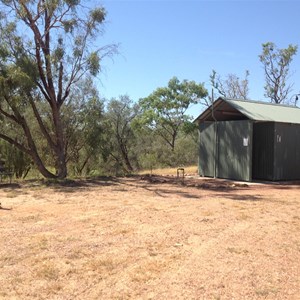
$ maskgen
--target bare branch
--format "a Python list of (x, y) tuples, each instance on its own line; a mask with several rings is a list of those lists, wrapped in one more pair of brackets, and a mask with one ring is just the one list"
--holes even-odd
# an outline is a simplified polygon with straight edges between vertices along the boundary
[(6, 141), (12, 145), (16, 147), (23, 152), (24, 152), (30, 155), (30, 150), (23, 145), (18, 142), (10, 137), (2, 133), (0, 133), (0, 138)]

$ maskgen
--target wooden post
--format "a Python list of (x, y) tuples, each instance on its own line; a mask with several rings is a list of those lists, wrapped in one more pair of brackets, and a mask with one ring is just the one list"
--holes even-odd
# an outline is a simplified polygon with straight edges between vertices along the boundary
[(184, 172), (184, 168), (177, 168), (177, 179), (181, 178), (180, 177), (180, 172), (182, 175), (182, 182), (184, 182), (184, 175), (185, 177)]

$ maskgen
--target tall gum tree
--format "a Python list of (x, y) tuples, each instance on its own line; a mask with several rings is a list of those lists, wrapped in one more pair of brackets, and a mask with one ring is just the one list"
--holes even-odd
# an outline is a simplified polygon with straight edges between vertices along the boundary
[(271, 100), (271, 102), (279, 104), (287, 101), (288, 96), (292, 89), (292, 84), (287, 83), (290, 76), (290, 65), (293, 59), (296, 54), (298, 49), (298, 45), (290, 45), (286, 48), (280, 49), (272, 42), (268, 42), (263, 44), (262, 45), (262, 54), (259, 55), (259, 58), (263, 66), (265, 74), (265, 96)]
[(106, 152), (110, 157), (114, 159), (117, 164), (121, 166), (126, 173), (130, 173), (134, 170), (134, 166), (132, 158), (133, 150), (136, 141), (136, 137), (134, 132), (133, 125), (135, 119), (139, 113), (139, 106), (132, 101), (127, 95), (122, 95), (117, 98), (113, 98), (108, 102), (105, 121), (106, 125), (106, 136), (107, 140), (105, 144), (105, 148), (103, 152)]
[[(225, 79), (221, 79), (221, 76), (214, 70), (212, 70), (212, 72), (210, 76), (210, 82), (212, 87), (217, 93), (218, 94), (226, 98), (237, 99), (241, 99), (245, 100), (249, 99), (249, 82), (248, 78), (250, 74), (248, 70), (245, 71), (245, 75), (244, 79), (242, 79), (235, 74), (229, 73), (231, 74), (227, 74)], [(208, 105), (210, 105), (212, 101), (212, 99), (208, 99), (211, 101), (208, 101)]]
[[(98, 36), (102, 34), (106, 13), (103, 7), (87, 8), (86, 1), (72, 0), (37, 0), (33, 1), (0, 0), (1, 11), (0, 16), (0, 119), (2, 130), (0, 134), (0, 138), (13, 145), (29, 155), (42, 175), (47, 178), (65, 178), (67, 174), (65, 135), (62, 119), (62, 107), (66, 102), (71, 101), (70, 93), (74, 85), (86, 75), (96, 76), (100, 70), (100, 64), (104, 56), (111, 55), (116, 52), (117, 46), (113, 44), (98, 48), (95, 42)], [(38, 143), (31, 129), (31, 122), (36, 123), (53, 156), (55, 172), (51, 172), (43, 160), (43, 155), (39, 150)], [(19, 127), (23, 135), (9, 136), (5, 130), (6, 125)], [(47, 116), (39, 109), (41, 103), (46, 103), (49, 110)], [(51, 120), (49, 125), (49, 115)], [(32, 113), (28, 114), (29, 109)]]
[(185, 123), (186, 125), (191, 118), (185, 113), (191, 105), (199, 103), (207, 96), (207, 91), (204, 86), (204, 84), (186, 80), (180, 81), (176, 76), (170, 79), (167, 87), (162, 87), (158, 88), (151, 94), (148, 97), (140, 99), (139, 103), (142, 111), (142, 113), (139, 119), (140, 124), (145, 125), (154, 130), (156, 134), (162, 138), (170, 148), (173, 152), (174, 151), (177, 138), (180, 130)]

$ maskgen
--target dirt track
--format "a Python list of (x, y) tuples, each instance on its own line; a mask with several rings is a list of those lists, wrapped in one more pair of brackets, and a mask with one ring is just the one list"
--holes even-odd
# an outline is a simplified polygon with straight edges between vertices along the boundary
[(120, 179), (112, 178), (75, 182), (59, 185), (42, 186), (32, 182), (21, 186), (0, 186), (0, 201), (4, 209), (0, 209), (0, 299), (238, 299), (300, 299), (300, 184), (289, 185), (241, 184), (219, 180), (186, 179), (184, 185), (170, 177), (141, 178), (130, 178)]

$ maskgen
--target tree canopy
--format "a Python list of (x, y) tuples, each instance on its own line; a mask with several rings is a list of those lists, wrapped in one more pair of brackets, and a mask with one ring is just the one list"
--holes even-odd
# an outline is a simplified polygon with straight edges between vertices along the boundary
[(139, 103), (143, 112), (143, 113), (140, 119), (141, 123), (155, 129), (156, 133), (174, 150), (176, 140), (179, 130), (184, 123), (189, 121), (189, 116), (185, 113), (192, 104), (200, 103), (207, 94), (204, 84), (193, 81), (184, 80), (181, 82), (177, 77), (173, 77), (168, 83), (168, 87), (162, 87), (157, 89), (146, 98), (140, 99)]
[[(66, 139), (62, 121), (63, 117), (62, 107), (67, 101), (71, 101), (70, 96), (73, 87), (87, 74), (96, 76), (101, 69), (101, 62), (104, 56), (113, 54), (116, 50), (116, 45), (111, 45), (100, 47), (94, 43), (97, 38), (101, 34), (106, 15), (104, 7), (95, 7), (90, 9), (80, 1), (75, 0), (53, 1), (41, 0), (29, 1), (1, 0), (0, 29), (0, 107), (1, 123), (19, 128), (18, 134), (12, 134), (4, 129), (1, 133), (0, 138), (13, 145), (23, 152), (29, 155), (41, 173), (47, 178), (63, 178), (67, 177), (66, 152)], [(33, 127), (34, 122), (49, 148), (54, 161), (55, 173), (51, 172), (45, 164), (39, 143), (34, 134)], [(20, 138), (20, 130), (23, 134), (24, 138)], [(42, 105), (44, 112), (40, 111)]]
[(262, 54), (259, 55), (259, 58), (262, 64), (264, 69), (266, 82), (265, 85), (265, 96), (271, 100), (271, 102), (278, 103), (286, 102), (288, 100), (288, 96), (292, 89), (292, 84), (289, 84), (288, 81), (290, 74), (290, 65), (292, 61), (294, 56), (297, 52), (298, 46), (294, 45), (290, 45), (286, 48), (281, 49), (277, 48), (275, 44), (271, 42), (267, 42), (262, 45)]
[(212, 88), (216, 90), (218, 94), (226, 98), (235, 99), (245, 99), (243, 100), (249, 99), (249, 82), (248, 78), (250, 74), (248, 70), (245, 71), (245, 75), (244, 79), (239, 78), (236, 74), (227, 74), (226, 79), (222, 79), (220, 75), (214, 70), (213, 70), (211, 75), (210, 76), (210, 81)]

